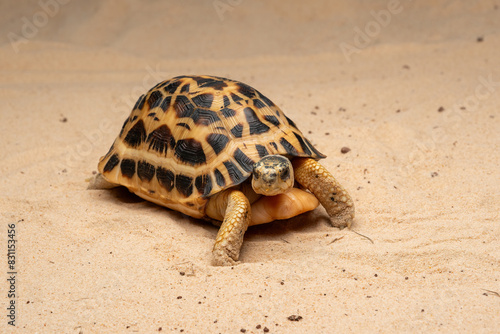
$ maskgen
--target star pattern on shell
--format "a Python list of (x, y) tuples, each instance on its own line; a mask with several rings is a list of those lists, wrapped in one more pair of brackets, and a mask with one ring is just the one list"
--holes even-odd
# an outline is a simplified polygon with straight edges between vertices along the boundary
[(318, 159), (325, 158), (303, 135), (292, 120), (287, 117), (272, 101), (255, 89), (241, 82), (224, 78), (204, 75), (200, 76), (179, 76), (159, 83), (138, 99), (130, 115), (125, 121), (119, 134), (108, 153), (100, 159), (98, 170), (111, 182), (123, 185), (145, 198), (196, 217), (202, 217), (207, 198), (226, 189), (242, 183), (251, 175), (253, 165), (264, 156), (278, 154), (290, 157), (307, 157)]

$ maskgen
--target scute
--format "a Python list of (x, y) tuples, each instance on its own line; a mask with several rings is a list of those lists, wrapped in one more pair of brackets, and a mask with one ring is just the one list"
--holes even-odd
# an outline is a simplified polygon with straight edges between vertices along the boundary
[(190, 165), (196, 165), (205, 164), (206, 160), (205, 154), (201, 143), (195, 139), (191, 138), (185, 139), (178, 140), (175, 149), (175, 155), (178, 160), (183, 163)]
[(160, 105), (162, 101), (163, 95), (162, 93), (158, 91), (155, 91), (150, 94), (150, 95), (147, 102), (149, 106), (149, 109), (151, 109), (155, 108)]
[(166, 154), (169, 148), (171, 149), (174, 148), (176, 143), (174, 138), (172, 135), (171, 131), (167, 125), (163, 124), (149, 133), (147, 139), (149, 150), (154, 150), (162, 155)]
[(203, 108), (210, 108), (212, 104), (214, 97), (212, 94), (208, 93), (204, 94), (200, 94), (196, 96), (192, 97), (192, 100), (198, 107)]
[(100, 160), (98, 169), (108, 181), (126, 186), (141, 197), (198, 218), (204, 216), (204, 207), (208, 198), (214, 194), (243, 182), (251, 175), (253, 164), (266, 155), (279, 154), (290, 157), (308, 157), (320, 159), (325, 157), (307, 140), (293, 122), (270, 100), (252, 87), (237, 81), (214, 76), (179, 76), (159, 83), (139, 98), (108, 153)]
[(142, 119), (141, 119), (135, 123), (132, 127), (126, 134), (124, 140), (124, 142), (128, 144), (131, 147), (138, 147), (146, 138), (146, 131), (144, 127), (144, 123)]
[(131, 159), (122, 159), (121, 162), (120, 167), (122, 175), (129, 179), (130, 179), (134, 176), (135, 172), (136, 166), (135, 160)]
[(147, 182), (151, 181), (151, 180), (155, 174), (155, 167), (151, 164), (145, 161), (139, 161), (137, 165), (137, 170), (138, 176), (141, 181)]

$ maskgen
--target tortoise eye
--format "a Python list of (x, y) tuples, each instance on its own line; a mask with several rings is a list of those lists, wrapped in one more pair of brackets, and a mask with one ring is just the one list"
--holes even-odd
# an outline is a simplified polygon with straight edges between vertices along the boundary
[(285, 181), (285, 180), (289, 179), (290, 175), (290, 171), (289, 168), (284, 168), (281, 172), (280, 174), (281, 178), (281, 180)]

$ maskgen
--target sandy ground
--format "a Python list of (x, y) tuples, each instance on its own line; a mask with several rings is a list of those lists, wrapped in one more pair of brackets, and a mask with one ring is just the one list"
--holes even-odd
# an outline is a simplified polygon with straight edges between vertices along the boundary
[[(1, 332), (50, 333), (126, 333), (131, 332), (240, 333), (425, 332), (497, 333), (500, 319), (500, 191), (500, 1), (318, 1), (307, 5), (302, 1), (182, 1), (151, 1), (145, 6), (136, 1), (90, 1), (44, 0), (0, 3), (0, 147), (1, 268)], [(279, 105), (327, 158), (323, 162), (352, 194), (358, 213), (351, 230), (331, 228), (322, 208), (289, 220), (248, 229), (238, 266), (221, 268), (210, 266), (210, 253), (217, 229), (209, 224), (144, 201), (122, 189), (111, 191), (87, 191), (87, 182), (102, 155), (106, 153), (138, 96), (161, 80), (182, 74), (210, 74), (238, 79), (257, 88)], [(14, 267), (9, 269), (6, 253), (8, 239), (16, 239)], [(14, 327), (8, 324), (9, 307), (14, 301)], [(341, 147), (349, 147), (351, 151), (342, 155)]]

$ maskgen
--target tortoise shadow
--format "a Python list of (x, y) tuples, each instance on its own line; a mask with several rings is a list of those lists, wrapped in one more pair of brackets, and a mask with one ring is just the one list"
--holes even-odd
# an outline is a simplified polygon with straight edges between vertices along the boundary
[(120, 186), (115, 188), (109, 189), (108, 190), (111, 196), (110, 197), (117, 202), (122, 203), (130, 204), (143, 202), (147, 202), (147, 201), (138, 196), (131, 192), (125, 187), (124, 186)]
[(325, 225), (330, 225), (330, 218), (325, 213), (320, 210), (315, 210), (284, 220), (275, 221), (265, 224), (249, 227), (245, 235), (245, 240), (250, 241), (257, 242), (273, 240), (283, 240), (287, 235), (294, 234), (299, 234), (314, 233), (322, 230)]
[(214, 240), (218, 230), (218, 227), (201, 219), (197, 219), (189, 216), (183, 213), (160, 205), (146, 200), (135, 194), (123, 186), (120, 186), (115, 188), (107, 189), (108, 193), (108, 199), (116, 204), (137, 204), (141, 206), (136, 209), (143, 210), (151, 210), (166, 216), (164, 217), (173, 223), (186, 229), (186, 230), (197, 227), (214, 234)]
[[(316, 209), (285, 220), (279, 220), (260, 225), (250, 226), (246, 232), (244, 238), (245, 241), (258, 242), (274, 241), (286, 239), (286, 235), (316, 233), (323, 230), (325, 226), (331, 227), (330, 217), (322, 210)], [(182, 213), (159, 205), (148, 201), (131, 192), (125, 186), (121, 186), (112, 189), (108, 189), (109, 193), (108, 199), (116, 203), (127, 204), (140, 204), (143, 209), (148, 210), (161, 210), (166, 214), (170, 221), (183, 228), (190, 233), (198, 233), (202, 236), (212, 237), (215, 240), (219, 227), (208, 221), (191, 217)]]

